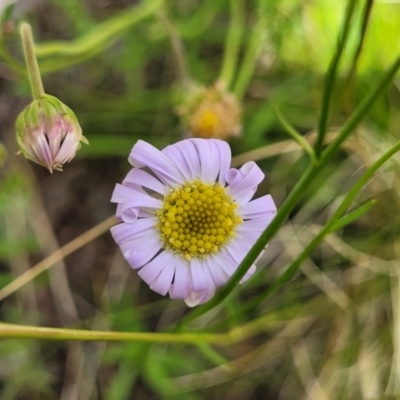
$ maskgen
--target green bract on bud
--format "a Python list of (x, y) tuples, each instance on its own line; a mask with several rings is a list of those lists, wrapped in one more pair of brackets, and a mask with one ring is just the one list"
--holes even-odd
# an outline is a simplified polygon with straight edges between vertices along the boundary
[(24, 110), (19, 116), (16, 123), (16, 134), (18, 144), (23, 155), (27, 158), (49, 169), (50, 173), (54, 170), (62, 171), (63, 164), (71, 161), (74, 157), (76, 152), (81, 146), (81, 142), (88, 144), (87, 140), (82, 134), (81, 128), (73, 111), (54, 96), (45, 94), (42, 98), (35, 100), (29, 105)]

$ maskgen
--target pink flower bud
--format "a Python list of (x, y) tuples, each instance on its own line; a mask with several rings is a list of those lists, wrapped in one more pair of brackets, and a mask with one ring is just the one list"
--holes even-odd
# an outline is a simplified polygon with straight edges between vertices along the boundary
[(50, 172), (57, 170), (61, 171), (64, 164), (71, 161), (74, 157), (76, 152), (81, 146), (81, 142), (88, 144), (87, 140), (82, 134), (81, 128), (73, 111), (55, 97), (49, 95), (45, 95), (39, 100), (35, 100), (29, 105), (24, 110), (19, 116), (16, 123), (16, 136), (18, 144), (23, 155), (28, 159), (49, 169)]

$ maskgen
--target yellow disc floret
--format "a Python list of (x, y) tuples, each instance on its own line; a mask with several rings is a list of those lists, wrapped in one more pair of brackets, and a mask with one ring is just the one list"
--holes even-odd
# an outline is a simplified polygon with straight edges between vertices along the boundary
[(212, 252), (216, 252), (228, 242), (234, 235), (235, 227), (243, 221), (235, 212), (237, 205), (227, 193), (224, 187), (217, 183), (212, 185), (199, 181), (192, 181), (174, 189), (164, 197), (164, 207), (157, 212), (160, 221), (156, 226), (159, 230), (166, 248), (182, 255), (187, 259), (194, 257), (203, 257)]
[(215, 132), (217, 128), (217, 126), (221, 124), (220, 117), (215, 111), (210, 108), (203, 108), (205, 109), (200, 109), (193, 119), (192, 124), (193, 131), (197, 133), (199, 137), (206, 138), (211, 138), (215, 136)]

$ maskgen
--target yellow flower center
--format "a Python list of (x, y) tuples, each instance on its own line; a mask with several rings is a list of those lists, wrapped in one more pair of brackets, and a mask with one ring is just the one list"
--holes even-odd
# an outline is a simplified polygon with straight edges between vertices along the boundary
[(215, 128), (218, 124), (219, 118), (215, 111), (207, 108), (200, 112), (198, 119), (195, 123), (196, 126), (194, 128), (195, 130), (201, 137), (208, 138), (212, 137), (214, 134)]
[(167, 249), (180, 254), (189, 260), (193, 257), (203, 257), (212, 252), (216, 252), (233, 237), (235, 227), (243, 221), (235, 212), (237, 205), (227, 193), (224, 187), (217, 183), (212, 185), (197, 181), (188, 182), (183, 186), (177, 187), (164, 197), (164, 207), (157, 212), (160, 221), (156, 226), (159, 230)]

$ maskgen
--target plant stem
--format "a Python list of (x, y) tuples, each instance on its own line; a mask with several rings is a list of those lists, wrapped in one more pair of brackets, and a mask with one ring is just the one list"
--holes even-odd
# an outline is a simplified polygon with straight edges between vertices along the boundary
[(88, 330), (30, 326), (2, 323), (0, 323), (0, 338), (23, 338), (38, 339), (61, 340), (98, 341), (126, 341), (147, 342), (170, 343), (200, 343), (205, 342), (217, 344), (225, 344), (229, 339), (229, 335), (225, 334), (189, 333), (178, 334), (174, 333), (131, 332), (96, 331)]
[(357, 0), (350, 0), (348, 5), (339, 37), (336, 50), (329, 66), (325, 81), (325, 86), (323, 96), (320, 116), (318, 126), (318, 131), (317, 140), (315, 146), (315, 152), (318, 159), (321, 155), (324, 138), (326, 133), (329, 113), (329, 109), (333, 88), (336, 78), (337, 69), (346, 44), (350, 29), (350, 25), (353, 13)]
[(239, 100), (243, 97), (246, 91), (253, 74), (256, 64), (257, 60), (257, 56), (260, 45), (263, 38), (263, 33), (265, 28), (265, 24), (266, 14), (260, 6), (258, 10), (257, 21), (255, 25), (252, 30), (252, 34), (246, 47), (247, 49), (242, 62), (240, 68), (234, 87), (233, 91), (236, 96)]
[(190, 76), (187, 65), (187, 59), (185, 50), (182, 39), (179, 32), (168, 17), (165, 11), (161, 11), (157, 13), (159, 18), (163, 24), (170, 39), (171, 45), (175, 59), (178, 76), (184, 89), (189, 89), (190, 81), (191, 81)]
[(118, 222), (117, 221), (114, 216), (112, 216), (85, 232), (56, 251), (31, 268), (4, 287), (0, 289), (0, 301), (7, 297), (31, 281), (37, 276), (42, 273), (73, 252), (82, 247), (107, 231)]
[(20, 28), (20, 32), (23, 45), (24, 53), (27, 66), (30, 83), (32, 94), (34, 99), (37, 100), (41, 99), (45, 94), (41, 77), (37, 60), (35, 53), (33, 37), (31, 28), (29, 24), (23, 23)]
[(303, 149), (309, 156), (311, 161), (314, 163), (316, 161), (315, 157), (315, 153), (312, 147), (311, 146), (303, 136), (291, 125), (281, 113), (277, 107), (273, 107), (273, 109), (280, 123), (285, 130)]
[(231, 19), (228, 33), (224, 51), (224, 56), (222, 70), (219, 78), (224, 82), (227, 88), (229, 88), (235, 72), (238, 52), (240, 46), (240, 42), (243, 30), (244, 22), (245, 9), (243, 0), (230, 0), (231, 12)]

